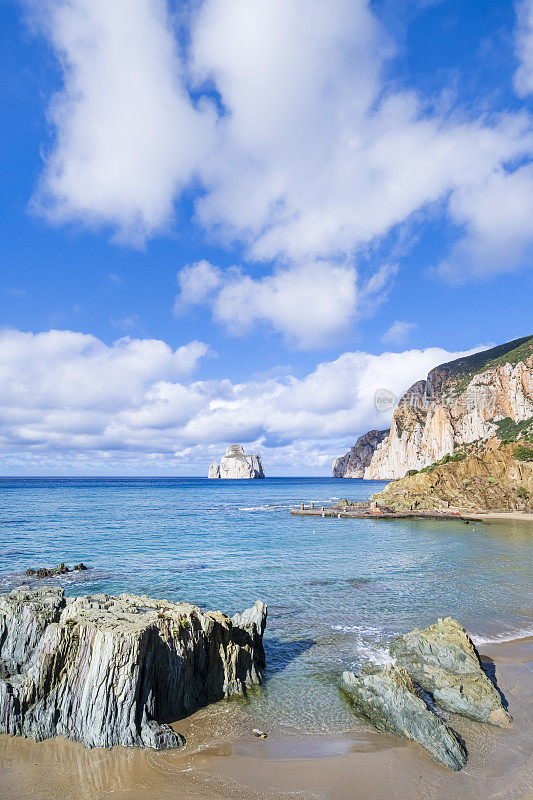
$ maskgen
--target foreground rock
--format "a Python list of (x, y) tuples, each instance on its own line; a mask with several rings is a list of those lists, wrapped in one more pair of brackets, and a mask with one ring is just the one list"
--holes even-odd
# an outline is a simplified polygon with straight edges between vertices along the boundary
[(427, 707), (425, 703), (418, 695), (411, 679), (405, 670), (391, 664), (380, 670), (370, 665), (366, 665), (358, 676), (351, 672), (343, 672), (341, 686), (359, 712), (368, 719), (380, 730), (387, 731), (419, 743), (438, 761), (453, 770), (458, 771), (466, 764), (466, 751), (452, 730)]
[(33, 737), (39, 741), (59, 734), (91, 746), (136, 745), (157, 748), (178, 747), (185, 741), (166, 724), (189, 714), (207, 703), (239, 693), (260, 682), (264, 659), (262, 639), (268, 609), (260, 602), (233, 620), (219, 612), (206, 612), (186, 603), (176, 604), (133, 595), (109, 596), (103, 594), (67, 599), (59, 587), (17, 590), (0, 596), (0, 732)]
[(208, 473), (208, 478), (243, 479), (263, 478), (265, 477), (260, 454), (246, 455), (241, 445), (236, 444), (228, 447), (225, 455), (221, 459), (220, 466), (215, 462), (211, 463)]
[(466, 631), (458, 622), (450, 618), (446, 618), (425, 629), (416, 629), (392, 641), (389, 649), (397, 664), (408, 672), (412, 679), (424, 689), (432, 694), (439, 706), (448, 711), (460, 714), (474, 720), (504, 727), (511, 726), (510, 718), (502, 704), (501, 696), (482, 668), (478, 652)]
[(358, 438), (355, 445), (345, 455), (334, 460), (332, 468), (334, 478), (363, 478), (365, 473), (365, 469), (370, 465), (372, 457), (377, 447), (389, 435), (390, 429), (380, 431), (373, 430)]

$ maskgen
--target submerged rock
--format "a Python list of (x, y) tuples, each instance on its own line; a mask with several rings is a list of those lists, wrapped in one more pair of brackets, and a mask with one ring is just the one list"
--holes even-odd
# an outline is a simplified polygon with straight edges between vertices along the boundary
[(186, 603), (177, 604), (134, 595), (110, 596), (103, 594), (67, 599), (59, 586), (34, 589), (21, 588), (0, 596), (0, 732), (33, 737), (37, 740), (62, 735), (89, 746), (138, 745), (160, 748), (181, 746), (185, 740), (167, 724), (191, 713), (207, 703), (246, 691), (246, 687), (260, 683), (264, 659), (262, 639), (267, 613), (266, 606), (259, 602), (235, 621), (220, 612), (206, 612)]
[(219, 465), (215, 462), (211, 462), (208, 473), (208, 478), (240, 479), (261, 478), (265, 477), (260, 454), (246, 455), (241, 445), (235, 444), (227, 448), (225, 456), (222, 457)]
[(88, 570), (87, 566), (82, 563), (73, 566), (71, 571), (62, 561), (57, 567), (49, 569), (50, 568), (40, 568), (38, 569), (28, 568), (25, 573), (27, 577), (45, 578), (54, 577), (54, 576), (66, 574), (72, 571), (81, 571)]
[(510, 718), (503, 706), (501, 696), (483, 670), (478, 652), (464, 628), (453, 618), (445, 618), (425, 629), (416, 629), (391, 641), (390, 652), (397, 664), (406, 669), (410, 675), (422, 688), (431, 693), (439, 705), (445, 710), (463, 715), (474, 720), (504, 727), (510, 727)]
[(371, 665), (365, 665), (358, 676), (351, 672), (344, 672), (342, 676), (341, 688), (349, 697), (358, 711), (369, 720), (377, 729), (390, 732), (421, 744), (436, 760), (455, 771), (459, 770), (466, 764), (466, 753), (464, 747), (451, 729), (437, 716), (432, 712), (418, 695), (411, 679), (405, 670), (389, 663), (385, 668), (379, 669)]

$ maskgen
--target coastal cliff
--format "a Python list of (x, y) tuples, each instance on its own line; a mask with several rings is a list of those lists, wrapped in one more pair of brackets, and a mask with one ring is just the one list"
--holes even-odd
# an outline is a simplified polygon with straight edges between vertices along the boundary
[(394, 413), (390, 433), (376, 449), (364, 473), (365, 479), (393, 480), (403, 477), (410, 470), (419, 470), (440, 460), (446, 455), (455, 452), (483, 452), (491, 441), (530, 439), (533, 435), (533, 335), (485, 351), (438, 366), (429, 373), (426, 380), (419, 380), (403, 395)]
[(267, 607), (259, 602), (232, 620), (220, 612), (202, 612), (194, 606), (132, 595), (110, 596), (103, 594), (66, 599), (60, 587), (29, 589), (22, 587), (0, 597), (0, 733), (28, 736), (40, 741), (59, 734), (89, 746), (146, 746), (158, 749), (181, 746), (185, 740), (168, 725), (206, 704), (245, 691), (247, 687), (260, 683), (264, 660), (262, 638), (266, 622)]
[(241, 445), (235, 444), (228, 447), (225, 455), (221, 458), (220, 465), (216, 462), (210, 464), (207, 478), (240, 479), (265, 478), (260, 454), (246, 455)]
[(338, 458), (333, 462), (332, 469), (334, 478), (363, 478), (365, 473), (365, 469), (370, 465), (372, 457), (377, 447), (388, 435), (391, 430), (387, 429), (381, 431), (373, 430), (358, 438), (355, 445), (343, 456)]
[(453, 457), (446, 463), (432, 465), (421, 471), (392, 482), (382, 491), (372, 495), (371, 500), (379, 506), (393, 509), (400, 512), (429, 510), (442, 511), (464, 510), (472, 512), (503, 511), (533, 511), (533, 459), (533, 447), (509, 444), (478, 454)]

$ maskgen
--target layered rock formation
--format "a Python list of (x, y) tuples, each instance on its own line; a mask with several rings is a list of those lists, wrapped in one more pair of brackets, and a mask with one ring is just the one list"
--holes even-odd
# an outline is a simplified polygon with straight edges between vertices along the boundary
[(432, 712), (418, 695), (409, 674), (405, 670), (391, 664), (380, 670), (370, 665), (366, 665), (358, 676), (351, 672), (343, 672), (341, 685), (342, 689), (349, 697), (358, 711), (371, 721), (377, 729), (387, 731), (419, 743), (437, 760), (453, 770), (460, 770), (466, 762), (466, 753), (462, 745), (454, 733), (445, 722)]
[(222, 457), (219, 465), (215, 462), (211, 463), (208, 473), (208, 478), (245, 479), (265, 477), (260, 454), (246, 455), (241, 445), (235, 444), (227, 448), (225, 456)]
[(365, 473), (365, 469), (370, 465), (372, 457), (377, 447), (388, 435), (391, 430), (387, 429), (381, 431), (373, 430), (358, 438), (355, 445), (343, 456), (338, 458), (333, 462), (332, 469), (334, 478), (363, 478)]
[(418, 742), (439, 761), (455, 771), (461, 769), (466, 762), (466, 751), (457, 736), (446, 724), (425, 693), (429, 693), (439, 709), (461, 715), (476, 721), (507, 728), (512, 727), (510, 717), (503, 705), (502, 696), (483, 670), (479, 654), (463, 626), (451, 618), (445, 618), (425, 629), (416, 629), (393, 640), (388, 647), (393, 662), (380, 669), (370, 664), (365, 665), (358, 676), (349, 671), (342, 674), (341, 688), (350, 698), (358, 711), (378, 728)]
[(445, 618), (425, 629), (416, 629), (392, 641), (389, 649), (397, 665), (405, 669), (416, 683), (432, 694), (439, 706), (445, 710), (462, 715), (477, 721), (505, 727), (510, 727), (510, 718), (503, 706), (501, 696), (492, 682), (483, 671), (479, 655), (467, 632), (456, 620)]
[(403, 395), (394, 414), (389, 436), (378, 446), (364, 475), (366, 479), (397, 479), (403, 477), (409, 469), (420, 469), (437, 461), (458, 448), (483, 450), (487, 442), (495, 437), (502, 439), (533, 435), (533, 337), (526, 337), (474, 355), (444, 364), (432, 370), (425, 380), (418, 381)]
[(508, 444), (480, 454), (467, 456), (463, 459), (431, 467), (424, 471), (392, 482), (382, 491), (372, 495), (371, 500), (382, 506), (390, 507), (396, 511), (423, 510), (464, 510), (472, 512), (501, 511), (533, 511), (533, 462), (523, 461), (515, 456), (516, 445)]
[(247, 687), (260, 683), (264, 659), (262, 637), (266, 621), (266, 607), (260, 602), (233, 620), (219, 612), (202, 612), (190, 604), (155, 600), (145, 596), (124, 595), (113, 597), (104, 594), (67, 599), (59, 587), (33, 589), (20, 588), (0, 597), (0, 732), (31, 737), (40, 740), (59, 734), (89, 746), (138, 745), (157, 748), (181, 746), (183, 739), (167, 724), (193, 712), (204, 704), (244, 691)]

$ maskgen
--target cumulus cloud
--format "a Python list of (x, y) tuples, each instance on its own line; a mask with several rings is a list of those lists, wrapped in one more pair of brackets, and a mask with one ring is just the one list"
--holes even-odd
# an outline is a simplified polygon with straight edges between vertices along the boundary
[(515, 74), (515, 88), (520, 96), (525, 96), (533, 93), (533, 0), (520, 0), (516, 6), (518, 21), (516, 36), (516, 51), (520, 64), (518, 69)]
[(207, 380), (186, 378), (207, 353), (207, 345), (195, 341), (174, 350), (162, 341), (122, 338), (109, 347), (95, 337), (69, 331), (50, 331), (36, 335), (7, 329), (0, 333), (0, 445), (4, 472), (14, 468), (38, 470), (92, 470), (171, 471), (181, 464), (182, 473), (205, 473), (206, 465), (226, 444), (234, 441), (260, 448), (271, 469), (301, 474), (303, 453), (307, 455), (306, 468), (312, 471), (328, 465), (332, 457), (344, 451), (356, 436), (372, 427), (384, 428), (390, 424), (390, 415), (375, 409), (375, 391), (386, 388), (397, 396), (436, 365), (463, 354), (436, 348), (372, 355), (362, 352), (346, 352), (335, 360), (321, 363), (302, 379), (289, 375), (253, 379), (237, 384), (225, 378)]
[(75, 221), (91, 226), (110, 222), (121, 239), (137, 244), (167, 226), (172, 218), (175, 197), (190, 181), (210, 145), (212, 112), (206, 107), (194, 107), (183, 85), (183, 70), (163, 0), (45, 0), (31, 5), (36, 17), (49, 39), (62, 67), (64, 86), (54, 97), (48, 109), (48, 118), (55, 132), (54, 147), (46, 157), (42, 180), (34, 202), (40, 212), (56, 222)]
[(395, 321), (386, 332), (382, 335), (382, 341), (389, 344), (398, 345), (404, 344), (409, 337), (410, 333), (416, 329), (417, 327), (416, 323), (401, 321)]
[[(459, 259), (465, 257), (462, 278), (521, 267), (529, 241), (522, 222), (508, 219), (496, 237), (489, 221), (497, 204), (530, 207), (530, 173), (521, 165), (533, 155), (532, 119), (525, 111), (475, 116), (470, 109), (438, 110), (430, 98), (399, 88), (387, 78), (394, 49), (376, 15), (376, 7), (365, 0), (211, 0), (191, 5), (183, 37), (172, 29), (164, 0), (46, 0), (41, 23), (60, 61), (64, 83), (48, 109), (55, 136), (36, 199), (41, 211), (56, 220), (111, 225), (121, 238), (138, 244), (168, 226), (183, 190), (192, 188), (198, 223), (221, 242), (242, 244), (246, 260), (268, 263), (267, 278), (222, 280), (212, 271), (208, 291), (218, 293), (220, 319), (228, 321), (224, 296), (239, 304), (254, 288), (260, 296), (251, 314), (296, 340), (310, 337), (280, 304), (279, 289), (304, 271), (329, 271), (343, 284), (334, 314), (340, 319), (352, 315), (353, 282), (349, 267), (417, 213), (422, 220), (425, 208), (438, 206), (457, 226), (458, 244), (440, 267), (441, 276), (452, 277)], [(523, 94), (529, 86), (531, 41), (531, 1), (521, 0), (517, 46), (521, 64), (515, 81)], [(278, 313), (264, 315), (265, 302), (273, 299)], [(478, 198), (487, 196), (485, 213), (479, 211)], [(192, 284), (182, 294), (184, 303), (188, 292), (195, 303)], [(179, 49), (177, 41), (187, 40), (187, 50)], [(516, 251), (510, 260), (505, 245)]]
[(203, 170), (208, 191), (198, 204), (200, 218), (206, 226), (222, 228), (228, 236), (245, 237), (251, 258), (327, 258), (352, 253), (385, 234), (423, 206), (446, 197), (460, 187), (482, 184), (503, 162), (533, 145), (525, 139), (525, 120), (462, 120), (428, 113), (421, 99), (411, 92), (392, 91), (384, 82), (382, 71), (390, 50), (368, 4), (351, 0), (333, 0), (325, 6), (320, 0), (205, 0), (196, 21), (193, 38), (194, 63), (199, 76), (213, 80), (228, 112), (220, 120), (218, 149)]
[(356, 309), (356, 273), (352, 267), (322, 262), (281, 269), (263, 278), (253, 278), (236, 267), (224, 272), (204, 260), (183, 268), (178, 275), (179, 292), (176, 298), (175, 310), (178, 314), (191, 305), (208, 304), (212, 309), (214, 319), (223, 325), (233, 335), (242, 335), (249, 332), (257, 323), (266, 322), (298, 346), (305, 347), (324, 345), (331, 337), (346, 328)]
[(462, 227), (463, 235), (451, 250), (450, 254), (439, 266), (440, 274), (455, 283), (461, 283), (471, 277), (486, 278), (498, 272), (513, 272), (532, 260), (533, 254), (533, 164), (529, 163), (511, 172), (501, 171), (493, 174), (480, 184), (467, 186), (455, 192), (450, 202), (450, 212), (455, 222)]

